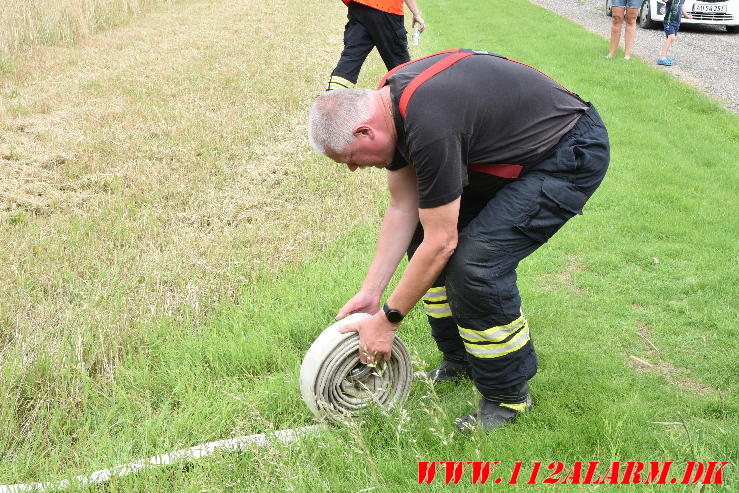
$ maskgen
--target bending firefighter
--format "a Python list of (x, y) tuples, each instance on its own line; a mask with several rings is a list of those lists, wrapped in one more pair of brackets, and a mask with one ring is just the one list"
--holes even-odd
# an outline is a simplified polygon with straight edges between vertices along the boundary
[[(544, 74), (513, 59), (478, 51), (448, 50), (401, 65), (386, 75), (376, 90), (327, 91), (310, 108), (309, 137), (314, 149), (353, 171), (363, 167), (386, 168), (390, 196), (375, 255), (359, 292), (346, 303), (336, 318), (360, 311), (375, 315), (344, 329), (359, 332), (362, 362), (388, 359), (394, 335), (404, 316), (422, 297), (437, 346), (445, 357), (440, 367), (428, 374), (437, 381), (452, 380), (469, 373), (482, 396), (477, 411), (456, 420), (461, 432), (477, 426), (492, 430), (532, 407), (527, 383), (537, 371), (537, 358), (516, 285), (516, 269), (520, 261), (542, 245), (582, 208), (604, 178), (609, 160), (609, 142), (605, 127), (594, 107)], [(380, 310), (380, 300), (405, 251), (411, 257), (398, 285)]]
[[(330, 77), (327, 90), (353, 88), (357, 81), (362, 65), (375, 45), (388, 71), (410, 60), (407, 44), (407, 34), (404, 24), (403, 0), (342, 0), (348, 7), (348, 19), (344, 33), (344, 47), (337, 65)], [(425, 28), (425, 23), (414, 0), (404, 0), (413, 16), (413, 25), (418, 27), (421, 33)]]

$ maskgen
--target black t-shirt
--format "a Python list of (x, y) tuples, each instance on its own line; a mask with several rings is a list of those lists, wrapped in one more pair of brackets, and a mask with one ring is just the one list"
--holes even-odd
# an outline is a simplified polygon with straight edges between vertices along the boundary
[(420, 85), (408, 103), (405, 118), (400, 116), (399, 101), (403, 90), (420, 72), (453, 53), (443, 53), (413, 62), (399, 69), (386, 80), (390, 87), (398, 139), (394, 159), (387, 169), (396, 170), (410, 164), (414, 166), (417, 175), (419, 208), (431, 208), (446, 204), (460, 197), (465, 188), (479, 196), (492, 196), (511, 180), (481, 173), (469, 172), (466, 165), (476, 163), (494, 163), (528, 165), (538, 162), (576, 122), (589, 105), (544, 74), (524, 64), (489, 54), (476, 54), (460, 60)]

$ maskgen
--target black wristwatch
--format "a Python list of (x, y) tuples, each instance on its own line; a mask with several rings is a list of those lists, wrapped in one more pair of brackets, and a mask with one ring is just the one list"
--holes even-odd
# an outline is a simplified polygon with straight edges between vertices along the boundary
[(385, 303), (383, 307), (383, 310), (388, 321), (395, 324), (402, 322), (404, 315), (400, 311), (391, 308)]

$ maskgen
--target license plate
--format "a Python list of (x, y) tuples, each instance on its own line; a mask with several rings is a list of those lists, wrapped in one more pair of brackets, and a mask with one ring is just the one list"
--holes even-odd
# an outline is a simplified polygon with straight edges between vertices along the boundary
[(693, 6), (692, 12), (720, 13), (725, 13), (727, 9), (726, 10), (726, 5), (706, 4), (695, 3)]

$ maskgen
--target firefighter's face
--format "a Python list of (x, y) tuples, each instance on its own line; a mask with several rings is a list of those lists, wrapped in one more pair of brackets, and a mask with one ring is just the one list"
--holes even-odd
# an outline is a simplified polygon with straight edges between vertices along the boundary
[(354, 139), (342, 152), (336, 153), (328, 153), (328, 157), (337, 162), (345, 164), (350, 171), (355, 171), (360, 168), (374, 167), (377, 168), (383, 168), (391, 163), (394, 155), (395, 142), (390, 136), (366, 126), (359, 126), (354, 133)]

